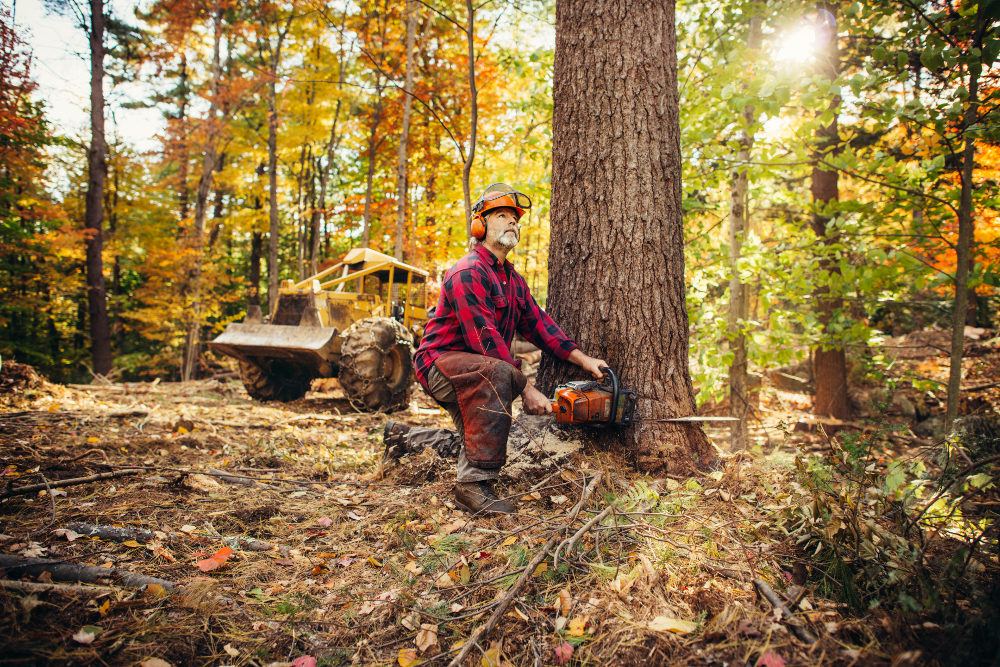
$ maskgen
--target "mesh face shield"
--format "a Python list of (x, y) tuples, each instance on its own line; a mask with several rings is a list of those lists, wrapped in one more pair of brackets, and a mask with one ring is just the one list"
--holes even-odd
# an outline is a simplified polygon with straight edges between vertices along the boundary
[(531, 208), (531, 200), (526, 195), (503, 183), (494, 183), (487, 188), (473, 206), (473, 213), (484, 215), (490, 210), (507, 207), (515, 209), (519, 218), (523, 216), (525, 212)]

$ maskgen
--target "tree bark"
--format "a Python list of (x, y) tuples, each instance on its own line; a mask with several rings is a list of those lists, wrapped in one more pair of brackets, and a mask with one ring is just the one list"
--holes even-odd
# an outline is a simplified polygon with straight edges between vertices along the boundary
[[(731, 425), (731, 449), (735, 451), (749, 446), (748, 433), (749, 400), (747, 356), (747, 338), (743, 328), (749, 316), (749, 288), (740, 278), (739, 265), (742, 245), (750, 228), (748, 200), (748, 169), (747, 165), (753, 143), (753, 135), (744, 130), (740, 139), (740, 148), (737, 153), (737, 168), (733, 171), (729, 220), (730, 264), (730, 286), (729, 319), (730, 351), (734, 354), (729, 373), (730, 416), (739, 420)], [(759, 50), (761, 43), (761, 18), (753, 17), (750, 22), (746, 48), (750, 51)], [(748, 104), (743, 111), (744, 124), (749, 128), (754, 123), (754, 108)]]
[[(848, 420), (850, 413), (847, 391), (846, 355), (843, 347), (828, 347), (820, 345), (813, 351), (813, 371), (816, 388), (813, 404), (813, 413)], [(812, 226), (816, 236), (829, 244), (837, 240), (828, 234), (827, 225), (831, 218), (823, 213), (823, 208), (839, 199), (838, 174), (836, 170), (817, 164), (813, 167), (811, 188), (813, 201), (816, 208), (812, 220)], [(835, 116), (829, 125), (820, 127), (817, 132), (819, 158), (838, 151), (837, 145), (839, 141), (837, 112), (841, 101), (838, 95), (830, 104)], [(835, 28), (829, 43), (818, 55), (819, 73), (831, 82), (839, 76), (840, 53)], [(829, 333), (828, 327), (843, 304), (839, 297), (821, 297), (819, 301), (821, 327), (825, 335)], [(820, 265), (822, 270), (832, 273), (839, 273), (839, 267), (824, 259)], [(836, 5), (821, 2), (818, 7), (836, 15), (837, 9)]]
[(380, 74), (376, 74), (376, 100), (371, 130), (368, 142), (368, 161), (366, 179), (366, 185), (363, 220), (364, 227), (362, 237), (361, 247), (368, 248), (370, 244), (371, 232), (371, 207), (373, 191), (373, 180), (377, 150), (383, 141), (377, 139), (377, 133), (382, 117), (383, 102), (382, 97), (382, 82)]
[(85, 201), (85, 217), (87, 285), (93, 366), (95, 374), (106, 375), (112, 371), (112, 361), (105, 281), (103, 270), (103, 246), (102, 229), (104, 216), (103, 205), (104, 185), (107, 174), (104, 114), (105, 99), (103, 90), (105, 17), (103, 11), (103, 0), (90, 0), (91, 23), (90, 38), (91, 82), (91, 143), (88, 153), (88, 188)]
[[(945, 420), (946, 427), (950, 429), (954, 421), (958, 417), (966, 320), (968, 314), (969, 294), (968, 283), (970, 264), (970, 250), (973, 232), (973, 207), (972, 196), (976, 146), (975, 137), (967, 131), (979, 121), (978, 89), (979, 85), (980, 67), (970, 67), (967, 104), (964, 114), (965, 144), (962, 159), (961, 187), (958, 217), (959, 227), (956, 254), (955, 296), (947, 402)], [(979, 3), (977, 11), (975, 30), (972, 47), (981, 50), (985, 25), (983, 4)]]
[(413, 58), (417, 16), (415, 8), (415, 0), (406, 0), (406, 24), (407, 32), (406, 55), (406, 70), (403, 100), (403, 118), (398, 147), (397, 162), (397, 215), (394, 248), (394, 258), (398, 261), (402, 261), (405, 235), (405, 222), (407, 198), (407, 145), (410, 126), (410, 120), (414, 73), (415, 66)]
[[(605, 359), (618, 374), (622, 386), (638, 392), (637, 414), (646, 420), (694, 415), (694, 392), (688, 365), (688, 318), (685, 301), (679, 113), (674, 2), (611, 0), (600, 3), (566, 0), (557, 4), (554, 82), (553, 155), (548, 311), (587, 354)], [(683, 473), (708, 464), (716, 457), (699, 425), (649, 422), (626, 429), (587, 430), (587, 437), (604, 446), (618, 446), (644, 471)], [(580, 374), (578, 369), (545, 354), (537, 377), (541, 390), (550, 394), (558, 383)]]
[(466, 218), (466, 233), (468, 238), (472, 237), (471, 228), (472, 208), (470, 182), (471, 169), (474, 162), (477, 142), (478, 108), (478, 95), (475, 70), (475, 51), (474, 47), (475, 29), (475, 9), (471, 0), (466, 0), (467, 12), (467, 21), (466, 32), (468, 53), (467, 58), (468, 75), (470, 98), (470, 132), (469, 147), (463, 167), (462, 176), (464, 211)]
[(260, 298), (259, 291), (261, 276), (261, 258), (263, 242), (263, 234), (259, 232), (253, 232), (251, 239), (251, 246), (248, 299), (249, 305), (260, 305)]
[(278, 257), (279, 233), (279, 222), (277, 180), (277, 145), (278, 123), (277, 94), (277, 70), (280, 63), (282, 45), (294, 16), (292, 12), (283, 27), (279, 29), (276, 46), (270, 48), (269, 69), (270, 80), (267, 87), (268, 123), (269, 226), (268, 281), (268, 312), (274, 311), (277, 301), (279, 280)]

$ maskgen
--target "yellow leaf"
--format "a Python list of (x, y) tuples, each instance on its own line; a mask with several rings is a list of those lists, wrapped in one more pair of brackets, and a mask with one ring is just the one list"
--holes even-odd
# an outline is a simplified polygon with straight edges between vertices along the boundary
[(470, 570), (468, 564), (463, 564), (459, 570), (460, 580), (463, 585), (468, 584), (471, 578)]
[(435, 583), (436, 588), (445, 588), (454, 587), (456, 584), (448, 572), (443, 572), (440, 576)]
[(167, 595), (167, 591), (162, 585), (158, 584), (149, 584), (146, 588), (145, 595), (156, 598), (163, 597)]
[(548, 570), (547, 563), (542, 562), (538, 565), (533, 572), (533, 576), (538, 576)]
[(512, 545), (517, 542), (517, 536), (511, 536), (504, 540), (500, 547), (507, 547)]
[(101, 616), (107, 616), (109, 612), (110, 606), (110, 600), (106, 600), (103, 604), (98, 607)]
[(403, 568), (410, 572), (415, 576), (419, 576), (423, 572), (423, 568), (417, 565), (415, 561), (411, 560)]
[(529, 617), (517, 608), (512, 606), (512, 612), (509, 614), (525, 622), (529, 622)]
[(588, 615), (582, 615), (572, 619), (569, 623), (569, 628), (566, 635), (579, 637), (584, 635), (586, 625), (589, 620)]
[(123, 542), (124, 545), (133, 548), (141, 548), (142, 546), (140, 543), (134, 540), (130, 540)]
[(381, 568), (384, 564), (373, 556), (368, 557), (368, 562), (375, 567), (377, 567)]
[(188, 433), (188, 430), (184, 427), (180, 427), (176, 430), (178, 434), (183, 435)]
[(485, 653), (481, 658), (481, 663), (482, 667), (499, 667), (500, 663), (500, 647), (494, 643), (489, 650), (485, 651)]
[(560, 591), (556, 603), (556, 608), (559, 616), (569, 617), (573, 602), (568, 585), (567, 587)]
[(671, 632), (679, 634), (688, 634), (697, 630), (697, 625), (690, 622), (664, 616), (657, 616), (653, 621), (649, 622), (648, 626), (650, 630), (662, 632)]
[(400, 667), (409, 667), (420, 663), (415, 649), (401, 649), (398, 654), (397, 661)]
[(100, 439), (92, 436), (87, 439), (88, 444), (89, 443), (96, 443), (100, 441)]

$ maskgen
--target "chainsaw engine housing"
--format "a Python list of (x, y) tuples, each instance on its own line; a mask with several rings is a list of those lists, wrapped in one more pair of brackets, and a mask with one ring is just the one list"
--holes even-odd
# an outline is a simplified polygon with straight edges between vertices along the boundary
[(600, 426), (614, 425), (625, 426), (632, 424), (634, 416), (636, 393), (630, 390), (619, 389), (616, 375), (609, 369), (604, 367), (605, 377), (602, 381), (574, 381), (558, 386), (552, 407), (558, 423), (589, 424)]

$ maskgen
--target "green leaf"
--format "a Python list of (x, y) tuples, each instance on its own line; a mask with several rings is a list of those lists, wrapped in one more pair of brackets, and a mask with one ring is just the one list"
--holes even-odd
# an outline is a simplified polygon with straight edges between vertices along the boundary
[(884, 47), (878, 45), (873, 48), (872, 57), (879, 61), (885, 61), (887, 58), (887, 53)]

